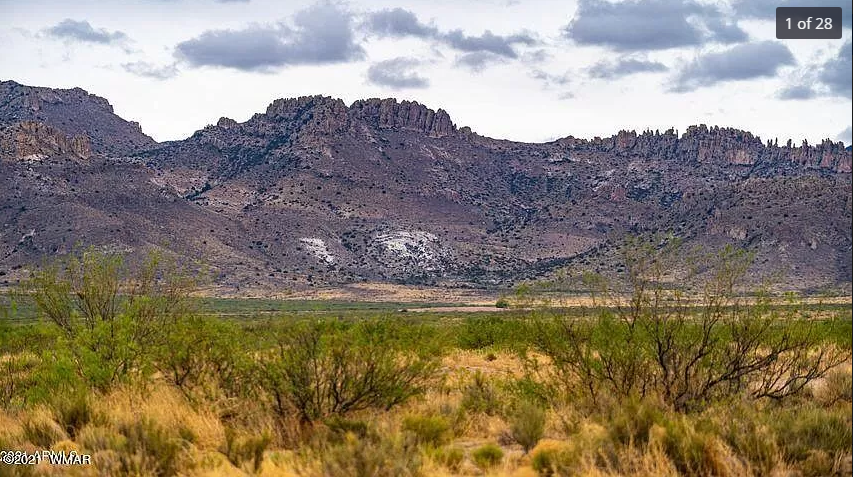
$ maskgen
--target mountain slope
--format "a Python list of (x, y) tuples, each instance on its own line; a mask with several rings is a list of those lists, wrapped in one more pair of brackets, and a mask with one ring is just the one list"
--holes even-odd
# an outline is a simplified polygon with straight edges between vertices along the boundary
[[(5, 225), (0, 240), (0, 269), (24, 266), (75, 241), (138, 249), (159, 245), (177, 255), (209, 263), (218, 284), (228, 287), (286, 288), (369, 280), (453, 285), (506, 286), (522, 279), (544, 276), (563, 266), (613, 272), (621, 265), (610, 250), (627, 233), (670, 231), (691, 243), (714, 248), (728, 242), (756, 251), (755, 282), (778, 273), (787, 288), (812, 289), (828, 286), (848, 288), (851, 281), (851, 154), (839, 143), (767, 145), (749, 133), (726, 128), (691, 127), (686, 132), (622, 132), (610, 138), (585, 140), (569, 137), (541, 145), (490, 139), (454, 125), (445, 111), (391, 99), (367, 99), (348, 106), (336, 99), (320, 96), (278, 100), (243, 124), (224, 118), (184, 140), (157, 144), (144, 138), (133, 123), (120, 123), (108, 106), (84, 108), (69, 100), (51, 103), (51, 114), (41, 114), (39, 131), (22, 126), (19, 95), (17, 100), (0, 99), (0, 164), (3, 169), (0, 217)], [(67, 127), (72, 117), (75, 124), (111, 124), (110, 134), (94, 137), (91, 129)], [(59, 217), (73, 225), (54, 226)], [(50, 98), (50, 90), (31, 88)], [(89, 139), (91, 151), (80, 145)]]

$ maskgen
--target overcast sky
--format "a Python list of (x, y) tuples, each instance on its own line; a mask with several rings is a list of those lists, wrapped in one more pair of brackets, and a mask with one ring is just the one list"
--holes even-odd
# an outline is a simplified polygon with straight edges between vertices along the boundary
[[(449, 112), (455, 123), (487, 136), (527, 141), (544, 141), (569, 135), (580, 137), (609, 136), (621, 129), (679, 129), (698, 123), (743, 128), (768, 139), (816, 142), (826, 137), (851, 143), (851, 1), (793, 2), (789, 0), (637, 0), (618, 3), (601, 0), (385, 0), (337, 2), (258, 0), (0, 0), (0, 79), (41, 86), (78, 87), (107, 98), (123, 118), (140, 122), (144, 131), (158, 140), (182, 139), (224, 115), (242, 122), (277, 98), (319, 94), (342, 98), (347, 103), (367, 97), (393, 97), (414, 100)], [(842, 40), (775, 40), (775, 7), (805, 4), (845, 7)]]

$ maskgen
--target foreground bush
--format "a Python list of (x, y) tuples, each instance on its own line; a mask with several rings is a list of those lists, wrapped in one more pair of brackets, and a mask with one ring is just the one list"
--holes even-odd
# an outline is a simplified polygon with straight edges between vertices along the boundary
[[(664, 269), (672, 266), (654, 245), (639, 243), (625, 252), (627, 271), (627, 289), (621, 292), (599, 277), (588, 278), (594, 289), (598, 287), (597, 303), (592, 319), (548, 318), (533, 320), (531, 335), (535, 352), (524, 355), (529, 376), (539, 381), (549, 398), (557, 396), (598, 405), (605, 399), (628, 399), (655, 396), (679, 411), (698, 410), (716, 401), (739, 397), (779, 400), (798, 394), (840, 364), (850, 359), (851, 351), (824, 342), (820, 333), (820, 323), (799, 317), (795, 310), (783, 315), (759, 297), (747, 304), (737, 296), (737, 286), (748, 270), (749, 256), (729, 248), (709, 260), (698, 306), (681, 292), (664, 289), (661, 278)], [(542, 369), (539, 356), (546, 356), (551, 367)]]
[(419, 444), (424, 444), (437, 447), (447, 442), (452, 436), (450, 423), (442, 416), (433, 415), (427, 416), (411, 415), (404, 418), (402, 424), (403, 430), (412, 433), (416, 438)]
[(504, 452), (499, 446), (493, 443), (489, 443), (475, 449), (472, 453), (472, 458), (475, 464), (480, 468), (484, 470), (487, 470), (499, 464), (502, 460), (504, 456)]
[[(736, 476), (799, 475), (808, 476), (851, 475), (851, 365), (831, 366), (849, 357), (849, 314), (829, 323), (771, 307), (759, 299), (747, 303), (734, 299), (732, 284), (744, 265), (719, 265), (699, 307), (650, 280), (661, 261), (635, 258), (629, 285), (638, 291), (619, 301), (602, 288), (603, 304), (583, 317), (536, 317), (528, 322), (502, 317), (437, 320), (424, 327), (422, 318), (366, 319), (364, 314), (331, 318), (321, 315), (242, 321), (198, 316), (169, 289), (169, 269), (145, 273), (99, 263), (90, 255), (94, 263), (56, 268), (38, 305), (46, 324), (18, 326), (0, 319), (0, 449), (72, 449), (93, 455), (93, 475), (310, 475), (316, 476), (515, 475)], [(469, 352), (458, 348), (485, 347), (528, 349), (528, 354)], [(62, 469), (26, 469), (22, 475), (63, 475)], [(91, 290), (114, 290), (105, 294), (90, 298)], [(176, 302), (172, 312), (157, 308)], [(10, 474), (0, 463), (0, 476)]]
[(61, 334), (63, 349), (68, 351), (79, 375), (101, 391), (133, 375), (143, 375), (151, 371), (146, 351), (161, 342), (163, 333), (175, 319), (186, 312), (186, 300), (191, 284), (190, 280), (155, 254), (150, 255), (141, 266), (131, 270), (120, 256), (98, 252), (93, 248), (77, 254), (72, 254), (34, 273), (23, 286), (23, 293), (33, 300), (40, 315), (57, 327)]
[(521, 445), (525, 453), (529, 452), (538, 442), (543, 436), (546, 418), (544, 409), (537, 403), (529, 401), (521, 401), (512, 412), (510, 416), (510, 434), (514, 441)]
[(433, 358), (401, 352), (395, 344), (395, 325), (387, 321), (365, 321), (341, 326), (318, 323), (300, 323), (282, 332), (278, 338), (275, 350), (262, 356), (259, 365), (260, 386), (272, 399), (274, 407), (281, 416), (287, 416), (294, 410), (304, 424), (329, 417), (371, 408), (388, 410), (423, 392), (438, 366)]
[(316, 451), (322, 464), (323, 475), (330, 476), (377, 477), (412, 477), (421, 475), (422, 458), (418, 449), (414, 442), (400, 435), (385, 435), (381, 436), (377, 433), (370, 433), (362, 438), (351, 434), (346, 435), (342, 441), (335, 444), (322, 446)]

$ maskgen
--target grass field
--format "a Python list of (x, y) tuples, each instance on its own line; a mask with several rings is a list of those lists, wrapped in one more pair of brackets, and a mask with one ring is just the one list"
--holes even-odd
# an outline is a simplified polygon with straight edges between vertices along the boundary
[(71, 273), (44, 272), (35, 276), (11, 307), (11, 296), (0, 297), (0, 450), (74, 452), (91, 457), (92, 464), (75, 467), (48, 464), (13, 466), (0, 463), (0, 475), (163, 475), (448, 476), (677, 476), (852, 475), (853, 406), (851, 360), (853, 329), (850, 303), (738, 295), (716, 285), (714, 293), (686, 300), (649, 282), (616, 299), (575, 299), (572, 306), (544, 306), (542, 300), (507, 300), (504, 308), (469, 307), (463, 302), (203, 298), (180, 286), (183, 279), (150, 273), (126, 278), (111, 256), (85, 257), (66, 266)]

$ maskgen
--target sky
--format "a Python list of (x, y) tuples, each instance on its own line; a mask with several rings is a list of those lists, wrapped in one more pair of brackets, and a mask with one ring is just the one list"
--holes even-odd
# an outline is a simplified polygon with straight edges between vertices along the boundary
[[(122, 118), (140, 122), (144, 131), (159, 141), (181, 139), (224, 116), (243, 122), (278, 98), (320, 94), (340, 98), (347, 102), (374, 97), (407, 99), (447, 111), (455, 123), (490, 137), (540, 143), (562, 137), (606, 137), (622, 130), (685, 129), (693, 123), (737, 127), (769, 139), (817, 142), (825, 138), (851, 143), (851, 1), (796, 2), (791, 0), (374, 0), (370, 1), (182, 0), (0, 0), (0, 78), (29, 85), (63, 88), (79, 87), (108, 99)], [(776, 6), (843, 6), (843, 37), (839, 40), (775, 40)]]

